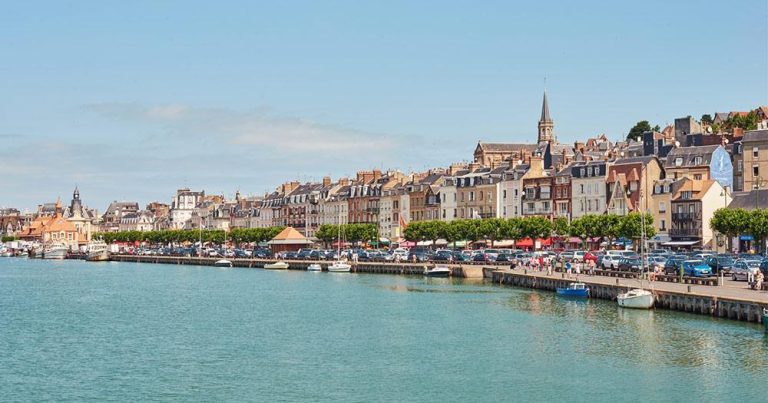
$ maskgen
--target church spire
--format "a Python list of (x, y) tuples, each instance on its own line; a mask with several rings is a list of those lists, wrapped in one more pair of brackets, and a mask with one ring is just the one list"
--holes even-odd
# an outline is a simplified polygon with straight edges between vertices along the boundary
[(547, 142), (556, 142), (553, 130), (554, 125), (550, 115), (547, 96), (546, 89), (543, 95), (543, 99), (541, 115), (540, 121), (538, 123), (538, 143)]

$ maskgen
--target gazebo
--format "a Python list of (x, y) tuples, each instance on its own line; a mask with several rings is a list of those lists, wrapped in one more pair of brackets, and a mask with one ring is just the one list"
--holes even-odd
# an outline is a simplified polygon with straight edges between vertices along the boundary
[(314, 243), (292, 227), (287, 227), (267, 243), (273, 253), (289, 251), (296, 251), (304, 247), (311, 245)]

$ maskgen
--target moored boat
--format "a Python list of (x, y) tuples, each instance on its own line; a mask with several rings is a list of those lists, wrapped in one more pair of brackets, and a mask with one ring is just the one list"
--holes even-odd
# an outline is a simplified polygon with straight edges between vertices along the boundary
[(344, 261), (339, 260), (328, 266), (328, 271), (331, 272), (350, 272), (351, 270), (351, 265), (347, 263)]
[(449, 277), (451, 274), (451, 269), (446, 266), (436, 266), (430, 269), (426, 269), (423, 274), (428, 277)]
[(221, 259), (217, 261), (214, 264), (215, 267), (224, 267), (229, 268), (233, 267), (233, 265), (231, 261), (225, 259)]
[(52, 243), (45, 247), (43, 251), (43, 259), (53, 259), (60, 260), (65, 258), (67, 254), (68, 250), (67, 246), (62, 243)]
[(102, 240), (99, 240), (90, 242), (87, 246), (87, 251), (86, 260), (91, 262), (96, 261), (109, 261), (110, 257), (108, 245)]
[(312, 264), (311, 264), (307, 267), (307, 271), (312, 271), (317, 272), (322, 271), (322, 268), (320, 264), (314, 263)]
[(285, 270), (289, 268), (289, 264), (282, 261), (279, 261), (274, 263), (266, 264), (262, 267), (265, 269), (274, 270)]
[(570, 297), (585, 298), (589, 297), (589, 288), (583, 283), (578, 282), (574, 283), (570, 283), (567, 287), (563, 288), (558, 287), (556, 290), (558, 296)]
[(627, 292), (617, 295), (617, 302), (620, 307), (638, 309), (651, 309), (654, 305), (655, 299), (653, 293), (644, 289), (632, 289)]

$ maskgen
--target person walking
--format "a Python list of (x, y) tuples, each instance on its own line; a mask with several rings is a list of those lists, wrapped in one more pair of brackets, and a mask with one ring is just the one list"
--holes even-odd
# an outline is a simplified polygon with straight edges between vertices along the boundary
[(566, 271), (568, 278), (571, 278), (572, 270), (572, 266), (571, 262), (566, 262), (565, 265)]
[(762, 290), (762, 284), (764, 280), (764, 275), (762, 271), (763, 270), (758, 270), (755, 280), (755, 288), (758, 292)]

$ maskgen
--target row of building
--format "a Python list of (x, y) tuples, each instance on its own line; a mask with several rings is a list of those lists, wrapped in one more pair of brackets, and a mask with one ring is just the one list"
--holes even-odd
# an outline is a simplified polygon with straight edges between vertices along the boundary
[(478, 143), (471, 161), (415, 173), (375, 170), (358, 172), (355, 177), (332, 180), (329, 176), (316, 183), (285, 182), (270, 193), (255, 197), (242, 197), (238, 191), (233, 200), (188, 189), (178, 189), (169, 204), (154, 202), (141, 209), (138, 202), (112, 202), (103, 214), (83, 207), (76, 189), (69, 208), (63, 210), (58, 202), (41, 205), (36, 213), (26, 215), (12, 211), (0, 211), (0, 223), (5, 234), (48, 241), (64, 238), (73, 243), (85, 243), (95, 231), (182, 229), (220, 229), (292, 226), (310, 239), (322, 224), (370, 223), (376, 225), (382, 238), (398, 241), (409, 223), (416, 221), (542, 216), (553, 220), (561, 217), (572, 220), (588, 214), (620, 214), (645, 211), (653, 214), (657, 234), (652, 241), (659, 246), (721, 249), (726, 242), (710, 229), (708, 223), (716, 209), (730, 205), (733, 199), (747, 200), (750, 191), (768, 187), (762, 175), (768, 172), (768, 106), (754, 110), (761, 124), (757, 130), (712, 131), (731, 117), (749, 112), (716, 113), (714, 122), (700, 122), (690, 117), (677, 119), (663, 130), (644, 132), (640, 138), (611, 142), (603, 135), (567, 146), (557, 141), (546, 95), (543, 101), (536, 143)]

